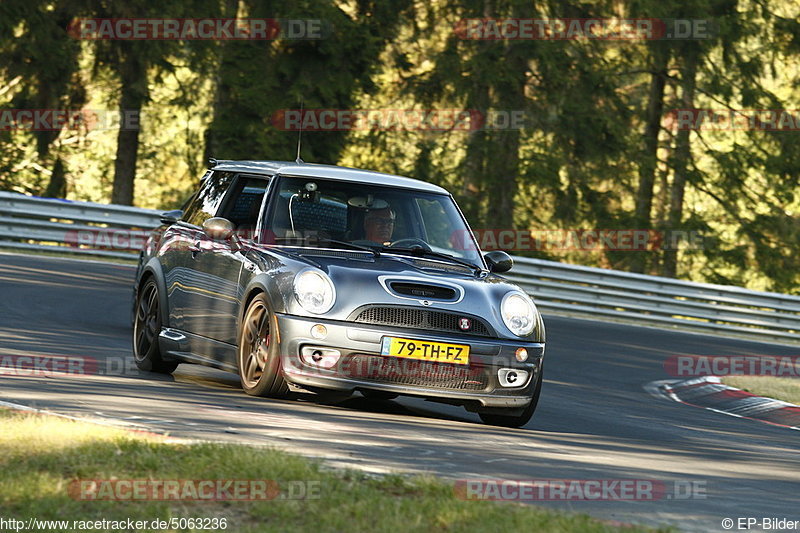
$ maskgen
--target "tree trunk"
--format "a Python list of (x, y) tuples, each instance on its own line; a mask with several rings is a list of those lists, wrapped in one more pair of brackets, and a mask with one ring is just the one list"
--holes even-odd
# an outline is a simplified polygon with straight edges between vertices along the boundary
[[(509, 116), (509, 123), (504, 126), (500, 124), (495, 125), (499, 130), (491, 133), (492, 142), (484, 179), (487, 187), (489, 200), (487, 217), (491, 222), (492, 227), (500, 229), (510, 229), (515, 227), (515, 198), (518, 191), (518, 180), (520, 160), (519, 154), (521, 139), (521, 131), (518, 125), (512, 123)], [(526, 49), (517, 42), (505, 43), (503, 58), (505, 65), (501, 66), (501, 78), (494, 84), (493, 101), (496, 109), (512, 111), (523, 111), (526, 106), (525, 90), (527, 79), (526, 73), (529, 68)]]
[(118, 134), (114, 178), (111, 202), (115, 204), (126, 205), (133, 205), (134, 189), (141, 122), (141, 109), (147, 98), (147, 67), (141, 53), (137, 53), (128, 46), (121, 46), (121, 60), (119, 65), (122, 90), (119, 108), (120, 114), (120, 129)]
[(496, 133), (494, 137), (494, 163), (488, 168), (489, 192), (489, 201), (487, 217), (489, 224), (495, 229), (513, 229), (515, 224), (514, 212), (518, 181), (519, 163), (520, 130), (509, 130)]
[[(482, 188), (481, 183), (484, 179), (486, 173), (487, 157), (488, 150), (486, 145), (489, 141), (485, 126), (481, 123), (481, 127), (469, 132), (468, 137), (465, 156), (461, 166), (462, 183), (458, 200), (466, 218), (477, 228), (484, 225), (484, 220), (480, 209)], [(472, 95), (467, 99), (467, 107), (485, 114), (489, 109), (489, 90), (486, 82), (482, 79), (476, 82)]]
[(57, 198), (66, 198), (66, 173), (64, 165), (61, 158), (59, 156), (55, 162), (47, 188), (44, 193), (44, 197)]
[[(229, 48), (228, 41), (224, 40), (219, 43), (217, 54), (218, 59), (214, 82), (214, 96), (212, 114), (212, 119), (204, 134), (204, 162), (213, 157), (220, 158), (231, 157), (231, 154), (223, 154), (215, 127), (220, 121), (225, 120), (227, 101), (227, 96), (230, 91), (230, 87), (226, 85), (223, 76), (223, 63), (228, 59), (226, 53)], [(236, 18), (239, 10), (239, 0), (225, 0), (223, 18)]]
[[(485, 196), (491, 187), (490, 179), (491, 155), (493, 151), (493, 140), (484, 123), (479, 121), (479, 127), (469, 132), (466, 144), (466, 153), (461, 165), (462, 183), (458, 200), (461, 209), (473, 229), (486, 228), (495, 210), (493, 205), (486, 205)], [(492, 109), (491, 88), (492, 77), (486, 75), (485, 70), (479, 69), (472, 72), (473, 80), (466, 99), (467, 110), (480, 112), (483, 119), (487, 118)], [(473, 15), (491, 18), (494, 13), (494, 1), (484, 0), (481, 5), (477, 4)], [(488, 46), (479, 51), (472, 51), (476, 56), (489, 53)], [(480, 62), (472, 57), (472, 68), (476, 70)]]
[[(650, 229), (654, 185), (657, 168), (658, 142), (661, 127), (666, 79), (666, 70), (670, 54), (664, 43), (655, 42), (651, 47), (652, 68), (646, 116), (644, 139), (644, 145), (639, 166), (639, 179), (636, 199), (635, 214), (635, 229)], [(633, 252), (631, 268), (632, 272), (643, 273), (647, 267), (647, 251)]]
[[(686, 182), (690, 167), (691, 157), (690, 129), (684, 128), (677, 131), (673, 164), (673, 179), (670, 194), (670, 202), (666, 228), (668, 232), (679, 228), (682, 222), (683, 214), (683, 205)], [(681, 85), (681, 108), (690, 109), (694, 107), (694, 97), (696, 85), (696, 77), (700, 53), (696, 47), (690, 46), (686, 54)], [(677, 272), (677, 243), (671, 243), (669, 238), (664, 240), (666, 246), (662, 268), (662, 276), (675, 277)]]

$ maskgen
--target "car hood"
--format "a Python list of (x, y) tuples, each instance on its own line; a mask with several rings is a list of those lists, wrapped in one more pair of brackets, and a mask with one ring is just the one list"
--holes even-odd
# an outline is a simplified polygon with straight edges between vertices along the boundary
[[(306, 268), (317, 268), (325, 272), (333, 281), (336, 292), (336, 301), (331, 310), (319, 317), (336, 320), (351, 320), (355, 311), (366, 305), (406, 306), (460, 313), (481, 318), (488, 322), (500, 338), (520, 339), (508, 330), (500, 316), (500, 302), (509, 291), (524, 292), (520, 287), (499, 276), (484, 272), (478, 275), (462, 266), (437, 259), (395, 255), (384, 253), (378, 258), (369, 254), (344, 250), (325, 250), (305, 249), (298, 253), (278, 252), (283, 257), (284, 275), (293, 275)], [(392, 289), (396, 282), (425, 286), (454, 288), (456, 297), (445, 300), (423, 295), (401, 294)], [(293, 314), (313, 316), (299, 306), (290, 293), (286, 299), (287, 309)], [(524, 340), (533, 341), (540, 340), (538, 329)], [(275, 254), (275, 247), (269, 251)]]

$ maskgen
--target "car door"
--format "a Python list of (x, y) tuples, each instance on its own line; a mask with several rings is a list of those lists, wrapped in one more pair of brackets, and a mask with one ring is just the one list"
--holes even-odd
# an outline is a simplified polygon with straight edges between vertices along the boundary
[(204, 177), (200, 189), (188, 205), (180, 221), (172, 226), (165, 235), (161, 261), (165, 277), (169, 304), (169, 317), (171, 327), (186, 332), (198, 331), (197, 324), (203, 320), (198, 314), (204, 312), (195, 308), (194, 294), (208, 289), (202, 278), (195, 270), (200, 245), (204, 245), (205, 235), (202, 229), (203, 222), (216, 215), (226, 194), (234, 180), (235, 174), (230, 172), (211, 171)]
[(188, 255), (189, 265), (186, 272), (191, 277), (190, 290), (186, 291), (186, 307), (185, 318), (187, 330), (193, 334), (232, 345), (237, 343), (237, 319), (241, 297), (239, 278), (248, 244), (252, 238), (269, 181), (267, 176), (239, 174), (235, 178), (222, 202), (216, 211), (215, 216), (225, 218), (232, 222), (236, 231), (235, 241), (221, 241), (212, 239), (201, 230)]

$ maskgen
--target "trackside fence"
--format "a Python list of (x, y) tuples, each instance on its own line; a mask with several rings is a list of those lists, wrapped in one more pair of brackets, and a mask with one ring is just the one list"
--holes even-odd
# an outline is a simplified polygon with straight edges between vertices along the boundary
[[(674, 279), (514, 256), (515, 267), (505, 276), (534, 296), (538, 307), (546, 314), (566, 314), (644, 324), (661, 327), (675, 327), (784, 343), (800, 342), (800, 297), (776, 293), (754, 291), (738, 287), (689, 282)], [(41, 198), (0, 191), (0, 248), (64, 252), (82, 255), (119, 258), (135, 258), (150, 230), (159, 225), (160, 211), (124, 206)]]

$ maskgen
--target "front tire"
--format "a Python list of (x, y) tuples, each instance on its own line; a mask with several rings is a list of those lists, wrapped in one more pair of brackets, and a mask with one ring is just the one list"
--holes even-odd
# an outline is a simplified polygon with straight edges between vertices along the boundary
[(542, 387), (543, 371), (543, 365), (539, 371), (532, 399), (529, 405), (519, 414), (511, 415), (503, 414), (506, 410), (502, 409), (498, 409), (491, 412), (483, 412), (479, 413), (480, 418), (485, 424), (503, 427), (516, 428), (522, 427), (530, 421), (537, 407)]
[(270, 309), (266, 296), (262, 293), (256, 296), (249, 304), (239, 327), (238, 360), (238, 371), (242, 387), (246, 393), (254, 396), (283, 397), (288, 393), (288, 386), (283, 377), (278, 344), (274, 340), (272, 333), (273, 321), (273, 314)]
[(154, 278), (150, 277), (141, 288), (138, 293), (133, 326), (133, 336), (132, 340), (134, 360), (139, 370), (171, 374), (177, 367), (179, 363), (174, 361), (165, 361), (162, 357), (158, 342), (158, 337), (162, 328), (162, 322), (158, 286)]

